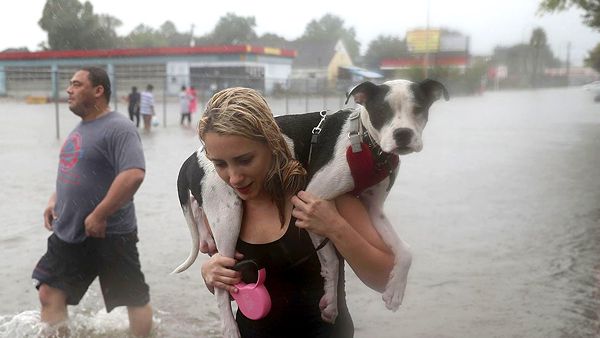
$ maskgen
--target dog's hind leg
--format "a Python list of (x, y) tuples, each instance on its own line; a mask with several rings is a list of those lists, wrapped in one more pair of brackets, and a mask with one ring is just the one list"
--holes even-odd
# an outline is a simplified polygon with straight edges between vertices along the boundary
[(387, 194), (387, 189), (389, 182), (389, 178), (385, 180), (361, 193), (360, 198), (367, 209), (371, 220), (375, 228), (385, 243), (389, 246), (393, 253), (395, 258), (393, 267), (386, 286), (382, 296), (387, 308), (394, 311), (398, 309), (402, 302), (407, 282), (407, 277), (412, 261), (412, 256), (409, 245), (399, 237), (383, 211), (383, 204)]
[[(238, 237), (241, 225), (243, 210), (241, 201), (229, 186), (219, 178), (216, 173), (212, 172), (207, 174), (207, 178), (203, 185), (203, 208), (214, 237), (217, 249), (220, 255), (228, 257), (234, 257)], [(222, 328), (223, 336), (227, 338), (238, 338), (240, 335), (237, 325), (232, 313), (230, 295), (226, 290), (219, 288), (215, 288), (215, 293), (217, 300), (222, 323)]]
[(205, 216), (203, 210), (199, 205), (195, 198), (191, 195), (191, 208), (194, 220), (197, 225), (199, 232), (199, 243), (197, 246), (200, 252), (207, 254), (212, 254), (216, 252), (216, 244), (213, 237), (212, 232), (204, 218)]

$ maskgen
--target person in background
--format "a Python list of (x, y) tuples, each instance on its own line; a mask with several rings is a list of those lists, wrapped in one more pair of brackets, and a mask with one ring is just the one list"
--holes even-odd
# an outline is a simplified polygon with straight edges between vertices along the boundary
[(190, 97), (189, 105), (189, 109), (190, 115), (192, 115), (197, 111), (198, 101), (197, 92), (194, 86), (190, 86), (188, 93)]
[(131, 89), (131, 93), (128, 96), (128, 110), (130, 119), (133, 123), (135, 117), (136, 128), (137, 126), (139, 129), (140, 117), (140, 94), (137, 90), (137, 87), (133, 86)]
[[(243, 217), (236, 249), (238, 253), (236, 258), (250, 259), (266, 269), (266, 286), (272, 301), (271, 311), (263, 318), (253, 321), (238, 310), (236, 318), (242, 337), (353, 337), (354, 326), (346, 304), (344, 285), (344, 260), (346, 260), (364, 284), (380, 292), (384, 289), (394, 263), (394, 255), (376, 231), (362, 202), (353, 195), (345, 194), (332, 201), (323, 200), (305, 191), (306, 172), (299, 161), (294, 159), (265, 99), (255, 90), (247, 88), (229, 88), (215, 94), (209, 101), (198, 126), (198, 132), (208, 159), (213, 163), (219, 177), (231, 187), (242, 201)], [(320, 308), (324, 291), (320, 262), (307, 230), (329, 238), (340, 254), (340, 276), (338, 288), (338, 316), (333, 325), (330, 318), (322, 317)], [(213, 255), (202, 264), (201, 272), (207, 287), (212, 290), (216, 287), (237, 293), (235, 285), (242, 279), (241, 273), (231, 269), (238, 261), (215, 252), (208, 252)]]
[(141, 92), (140, 107), (140, 114), (142, 115), (144, 124), (144, 132), (150, 132), (152, 125), (152, 119), (155, 114), (154, 102), (153, 89), (153, 85), (148, 84), (145, 91)]
[(119, 306), (127, 306), (131, 333), (137, 336), (148, 336), (152, 328), (152, 308), (150, 304), (149, 288), (142, 273), (137, 247), (137, 224), (133, 199), (145, 176), (145, 160), (140, 137), (137, 130), (127, 118), (109, 108), (111, 88), (107, 72), (101, 68), (87, 66), (74, 74), (67, 89), (69, 109), (82, 120), (68, 136), (61, 150), (55, 191), (51, 196), (43, 215), (45, 227), (52, 232), (47, 241), (47, 251), (38, 262), (32, 274), (38, 292), (41, 305), (41, 321), (47, 323), (61, 331), (68, 316), (67, 305), (77, 305), (95, 278), (98, 276), (107, 313)]
[(186, 86), (182, 86), (181, 88), (181, 92), (179, 93), (180, 111), (181, 116), (180, 123), (183, 127), (184, 121), (186, 119), (187, 119), (187, 123), (189, 127), (191, 125), (191, 121), (190, 106), (191, 96), (188, 92)]

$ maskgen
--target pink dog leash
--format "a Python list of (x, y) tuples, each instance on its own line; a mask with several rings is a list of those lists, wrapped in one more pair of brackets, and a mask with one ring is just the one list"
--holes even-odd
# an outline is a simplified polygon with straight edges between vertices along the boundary
[(241, 312), (249, 319), (256, 320), (263, 318), (268, 314), (271, 308), (271, 298), (264, 284), (266, 277), (266, 272), (265, 268), (258, 269), (258, 264), (252, 260), (245, 260), (238, 263), (234, 266), (234, 270), (239, 270), (248, 263), (253, 263), (258, 271), (257, 281), (254, 283), (250, 283), (240, 282), (234, 286), (238, 289), (238, 293), (230, 293), (233, 298), (236, 302)]

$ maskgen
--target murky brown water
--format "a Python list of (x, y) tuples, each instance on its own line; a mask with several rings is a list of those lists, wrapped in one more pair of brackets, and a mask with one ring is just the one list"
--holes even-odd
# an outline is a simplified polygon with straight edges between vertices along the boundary
[[(387, 312), (379, 296), (362, 285), (350, 270), (347, 274), (349, 307), (355, 321), (357, 337), (596, 337), (600, 335), (599, 309), (600, 207), (600, 108), (587, 93), (577, 88), (518, 92), (487, 93), (480, 97), (460, 97), (434, 104), (424, 138), (426, 146), (421, 153), (403, 157), (399, 176), (385, 206), (402, 237), (412, 245), (414, 259), (404, 304), (397, 313)], [(0, 240), (0, 338), (36, 336), (39, 301), (30, 280), (31, 269), (45, 248), (47, 233), (42, 226), (42, 211), (54, 185), (60, 141), (55, 139), (54, 106), (2, 101), (0, 105), (0, 210), (3, 219)], [(175, 276), (168, 273), (188, 255), (189, 235), (177, 201), (175, 182), (180, 164), (199, 144), (193, 130), (177, 127), (177, 105), (168, 108), (168, 126), (143, 137), (147, 161), (147, 178), (136, 197), (141, 242), (139, 246), (143, 268), (149, 281), (156, 322), (155, 337), (219, 337), (219, 325), (216, 303), (201, 281), (198, 262), (187, 272)], [(96, 283), (78, 307), (69, 307), (74, 337), (126, 337), (127, 316), (124, 310), (105, 315)], [(62, 138), (79, 120), (61, 105), (61, 134)], [(304, 102), (292, 103), (291, 111), (304, 111)], [(273, 102), (274, 111), (283, 111), (285, 102)], [(328, 104), (333, 108), (340, 100)]]

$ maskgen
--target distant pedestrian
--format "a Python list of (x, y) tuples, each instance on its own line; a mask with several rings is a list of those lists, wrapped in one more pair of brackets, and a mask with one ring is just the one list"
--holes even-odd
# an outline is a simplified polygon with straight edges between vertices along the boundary
[(152, 119), (155, 114), (154, 103), (154, 97), (152, 92), (153, 90), (153, 85), (148, 84), (145, 91), (141, 93), (140, 108), (140, 114), (142, 115), (144, 124), (144, 129), (146, 132), (150, 132), (152, 124)]
[(131, 88), (131, 92), (128, 96), (128, 108), (129, 116), (131, 121), (134, 121), (134, 116), (135, 118), (136, 127), (139, 127), (140, 121), (140, 94), (137, 90), (137, 89), (136, 85)]
[(186, 86), (182, 86), (181, 88), (181, 92), (179, 94), (180, 108), (180, 112), (181, 116), (180, 123), (183, 127), (184, 121), (186, 118), (188, 122), (188, 126), (191, 125), (190, 102), (192, 97), (188, 92)]
[(190, 86), (188, 93), (190, 97), (189, 109), (190, 115), (192, 115), (197, 111), (197, 107), (198, 103), (197, 100), (198, 100), (197, 96), (197, 92), (194, 86)]
[[(43, 214), (45, 227), (52, 232), (47, 241), (47, 250), (34, 269), (32, 277), (36, 282), (41, 308), (40, 317), (42, 322), (58, 326), (68, 318), (67, 305), (77, 305), (93, 281), (98, 277), (107, 313), (117, 306), (127, 306), (131, 333), (136, 336), (148, 336), (152, 327), (152, 309), (150, 304), (149, 289), (141, 269), (137, 245), (137, 225), (133, 197), (145, 177), (145, 161), (141, 141), (137, 130), (125, 117), (109, 108), (111, 88), (107, 72), (101, 68), (87, 67), (75, 72), (67, 89), (69, 109), (82, 120), (69, 135), (61, 150), (55, 191), (51, 196)], [(66, 336), (62, 330), (67, 328), (59, 326), (57, 336)]]

